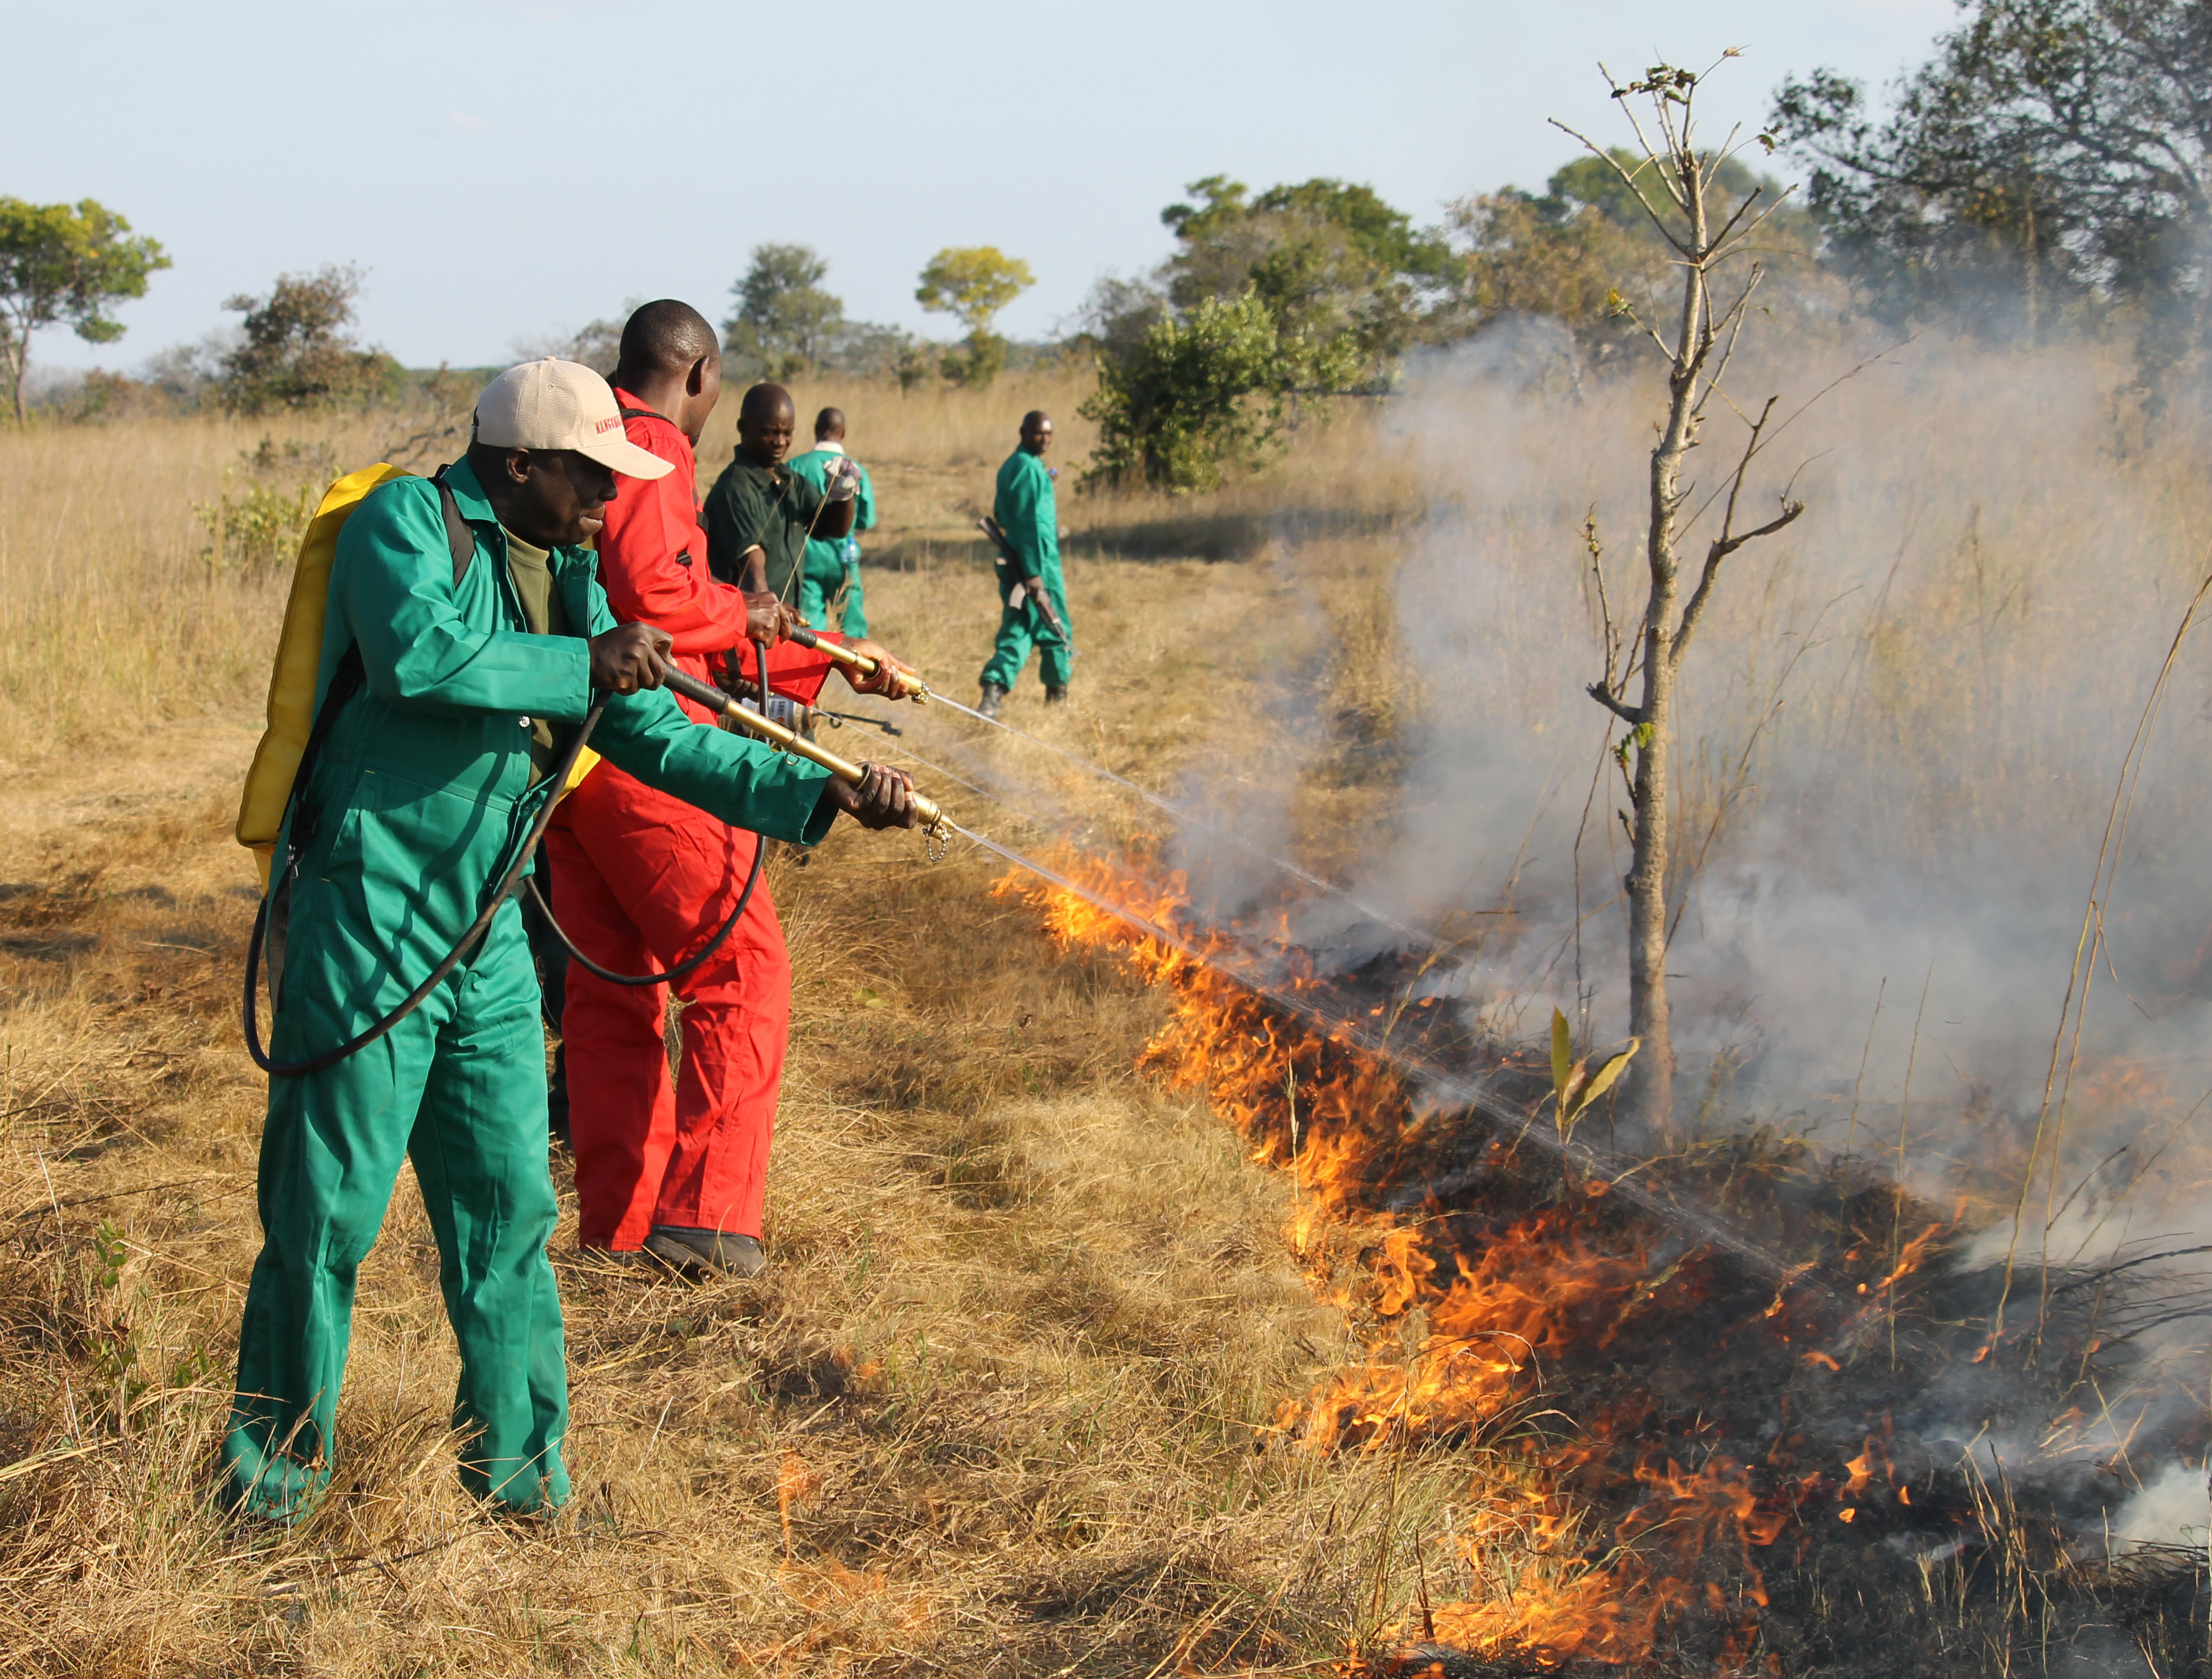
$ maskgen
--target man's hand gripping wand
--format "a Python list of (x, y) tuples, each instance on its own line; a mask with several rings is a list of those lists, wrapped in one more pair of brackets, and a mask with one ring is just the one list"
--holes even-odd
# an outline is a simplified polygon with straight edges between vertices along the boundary
[[(822, 640), (814, 630), (801, 624), (786, 630), (784, 638), (810, 650), (816, 651), (836, 662), (857, 672), (863, 677), (872, 677), (882, 668), (878, 660), (832, 642)], [(917, 704), (927, 704), (933, 696), (927, 685), (917, 674), (901, 666), (900, 673), (904, 682), (911, 686), (906, 697)]]
[[(786, 751), (817, 763), (846, 783), (858, 788), (867, 779), (867, 769), (826, 749), (744, 705), (721, 690), (699, 680), (664, 660), (660, 663), (663, 681), (672, 691), (724, 717), (738, 727)], [(944, 857), (952, 830), (948, 819), (936, 803), (917, 791), (913, 796), (931, 861)]]

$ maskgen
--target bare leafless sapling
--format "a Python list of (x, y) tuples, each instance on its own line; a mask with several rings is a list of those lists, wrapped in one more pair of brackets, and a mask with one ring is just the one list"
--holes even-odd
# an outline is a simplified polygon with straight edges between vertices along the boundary
[[(1668, 781), (1677, 674), (1729, 557), (1747, 544), (1783, 529), (1805, 510), (1785, 492), (1775, 516), (1749, 529), (1738, 528), (1745, 478), (1767, 437), (1776, 398), (1747, 413), (1726, 397), (1722, 382), (1741, 337), (1763, 271), (1752, 254), (1758, 229), (1784, 197), (1760, 185), (1731, 203), (1715, 179), (1740, 138), (1735, 131), (1717, 150), (1700, 150), (1695, 131), (1695, 100), (1703, 74), (1662, 64), (1626, 83), (1605, 76), (1634, 130), (1644, 161), (1631, 167), (1565, 124), (1557, 125), (1615, 170), (1672, 251), (1681, 277), (1680, 307), (1672, 331), (1641, 320), (1616, 293), (1613, 307), (1640, 330), (1668, 362), (1668, 405), (1649, 471), (1648, 596), (1636, 635), (1625, 638), (1607, 622), (1606, 672), (1587, 691), (1628, 728), (1616, 747), (1632, 808), (1621, 813), (1632, 852), (1626, 887), (1629, 905), (1631, 1030), (1643, 1045), (1626, 1090), (1631, 1113), (1658, 1133), (1670, 1125), (1674, 1063), (1665, 967), (1669, 837)], [(1730, 471), (1696, 510), (1689, 506), (1698, 485), (1685, 480), (1685, 467), (1716, 396), (1746, 425), (1747, 435)], [(1685, 601), (1682, 551), (1700, 515), (1717, 506), (1720, 517)], [(1640, 678), (1640, 694), (1632, 703), (1626, 694)]]

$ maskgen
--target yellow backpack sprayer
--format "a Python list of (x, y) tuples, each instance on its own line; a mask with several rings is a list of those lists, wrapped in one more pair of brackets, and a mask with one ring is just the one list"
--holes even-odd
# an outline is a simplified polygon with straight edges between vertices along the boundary
[[(235, 835), (253, 852), (264, 891), (247, 950), (242, 1008), (246, 1047), (256, 1065), (273, 1076), (299, 1076), (327, 1068), (380, 1038), (413, 1012), (482, 940), (502, 903), (516, 893), (561, 795), (579, 782), (597, 760), (586, 744), (609, 698), (599, 693), (542, 785), (551, 788), (476, 917), (441, 960), (394, 1008), (337, 1047), (306, 1061), (275, 1062), (260, 1043), (256, 1009), (261, 968), (269, 965), (272, 1001), (281, 981), (293, 878), (304, 835), (295, 830), (315, 815), (299, 807), (319, 751), (334, 720), (365, 680), (358, 647), (349, 647), (318, 705), (316, 697), (331, 575), (340, 532), (369, 492), (406, 472), (383, 462), (341, 478), (326, 491), (301, 541), (272, 670), (264, 729), (243, 788)], [(788, 753), (817, 763), (839, 779), (856, 786), (866, 781), (868, 771), (764, 715), (773, 704), (765, 649), (762, 649), (759, 712), (664, 665), (667, 685)], [(766, 847), (759, 847), (747, 885), (728, 922), (700, 952), (666, 972), (633, 976), (612, 974), (586, 961), (601, 977), (635, 986), (667, 982), (695, 969), (728, 935), (757, 885)], [(457, 587), (472, 563), (476, 539), (442, 478), (438, 484)], [(915, 796), (931, 857), (942, 856), (949, 824), (934, 802)], [(805, 640), (837, 661), (872, 672), (874, 661), (809, 636)], [(562, 933), (571, 954), (585, 960)]]

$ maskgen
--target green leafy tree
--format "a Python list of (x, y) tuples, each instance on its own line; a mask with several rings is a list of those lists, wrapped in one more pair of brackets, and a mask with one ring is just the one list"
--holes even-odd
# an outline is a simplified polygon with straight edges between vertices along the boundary
[(1191, 198), (1161, 212), (1179, 247), (1151, 283), (1108, 278), (1093, 289), (1082, 337), (1099, 362), (1100, 388), (1085, 411), (1102, 424), (1102, 440), (1086, 481), (1188, 491), (1217, 486), (1226, 467), (1258, 462), (1278, 440), (1295, 395), (1343, 392), (1389, 375), (1395, 360), (1424, 330), (1426, 313), (1446, 296), (1462, 262), (1442, 234), (1421, 230), (1366, 186), (1320, 179), (1253, 194), (1244, 184), (1217, 174), (1189, 184)]
[(1832, 253), (1881, 312), (1898, 320), (1945, 320), (1991, 337), (2036, 339), (2074, 321), (2094, 325), (2108, 302), (2126, 306), (2145, 321), (2141, 350), (2148, 370), (2201, 337), (2211, 280), (2203, 258), (2212, 221), (2212, 36), (2202, 0), (1965, 0), (1961, 26), (1939, 40), (1931, 59), (1890, 90), (1887, 115), (1875, 112), (1862, 84), (1827, 70), (1784, 84), (1771, 123), (1795, 154), (1814, 167), (1809, 198), (1827, 233)]
[(157, 240), (131, 234), (128, 221), (88, 198), (75, 204), (34, 205), (14, 198), (0, 198), (0, 348), (12, 386), (16, 418), (26, 418), (25, 382), (30, 336), (42, 327), (66, 320), (81, 338), (92, 343), (113, 342), (125, 329), (107, 311), (114, 301), (143, 295), (149, 273), (172, 265)]
[(356, 267), (330, 265), (310, 276), (280, 275), (266, 297), (237, 295), (224, 302), (224, 309), (243, 313), (242, 341), (224, 356), (217, 391), (222, 404), (234, 411), (257, 414), (274, 406), (295, 408), (363, 403), (393, 388), (400, 372), (392, 358), (380, 350), (362, 347), (345, 330), (354, 323), (362, 275)]
[(1086, 484), (1139, 484), (1179, 493), (1216, 488), (1227, 465), (1252, 463), (1265, 456), (1281, 435), (1288, 395), (1297, 389), (1340, 386), (1358, 370), (1358, 350), (1344, 338), (1316, 342), (1298, 332), (1285, 334), (1272, 307), (1254, 289), (1230, 300), (1207, 296), (1186, 313), (1158, 319), (1145, 332), (1132, 353), (1100, 358), (1098, 389), (1080, 411), (1100, 425), (1100, 440), (1086, 474)]
[(1367, 186), (1326, 179), (1273, 187), (1254, 197), (1243, 183), (1216, 174), (1188, 185), (1194, 201), (1171, 204), (1161, 215), (1180, 246), (1162, 271), (1167, 296), (1177, 308), (1188, 311), (1206, 297), (1228, 299), (1250, 289), (1267, 305), (1284, 332), (1313, 339), (1348, 338), (1364, 359), (1363, 376), (1378, 378), (1420, 333), (1425, 313), (1451, 283), (1457, 259), (1440, 232), (1422, 230)]
[(765, 243), (754, 247), (747, 271), (731, 289), (736, 309), (725, 324), (726, 353), (746, 377), (787, 380), (827, 361), (845, 325), (842, 300), (822, 287), (830, 265), (808, 246)]
[(922, 270), (915, 296), (926, 311), (954, 314), (969, 331), (962, 353), (946, 359), (945, 373), (957, 381), (981, 388), (993, 382), (1005, 366), (1006, 342), (990, 329), (997, 314), (1036, 283), (1028, 263), (988, 246), (944, 248)]

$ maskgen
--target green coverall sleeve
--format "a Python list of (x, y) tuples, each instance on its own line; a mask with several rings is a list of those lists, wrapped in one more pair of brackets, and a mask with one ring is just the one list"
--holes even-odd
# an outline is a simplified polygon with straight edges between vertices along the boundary
[(456, 590), (450, 550), (435, 487), (424, 478), (405, 478), (383, 485), (356, 508), (341, 532), (333, 565), (331, 598), (359, 647), (369, 692), (396, 708), (448, 715), (471, 711), (507, 712), (565, 721), (580, 721), (589, 704), (589, 654), (584, 643), (573, 638), (474, 628), (461, 611), (456, 597), (464, 592), (497, 587), (493, 561), (481, 551)]
[(877, 523), (877, 513), (872, 480), (866, 468), (861, 466), (854, 533), (872, 530)]
[[(806, 846), (818, 843), (836, 820), (836, 808), (822, 797), (830, 772), (807, 761), (788, 757), (750, 737), (692, 721), (665, 688), (611, 697), (588, 743), (608, 760), (641, 781), (738, 828)], [(564, 569), (561, 581), (570, 623), (588, 624), (587, 636), (597, 636), (616, 626), (604, 592), (584, 557)]]

